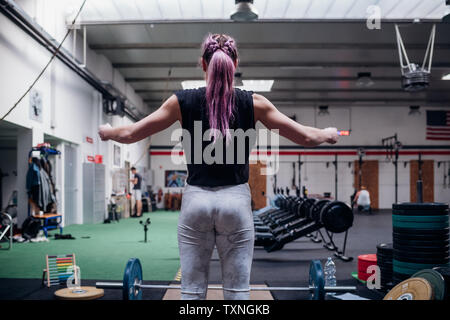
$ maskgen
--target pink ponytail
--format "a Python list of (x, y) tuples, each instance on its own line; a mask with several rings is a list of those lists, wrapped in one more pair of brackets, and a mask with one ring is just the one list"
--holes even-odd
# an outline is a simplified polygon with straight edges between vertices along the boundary
[(227, 142), (230, 137), (229, 128), (229, 123), (233, 120), (234, 102), (234, 88), (233, 88), (235, 69), (235, 61), (237, 61), (237, 51), (235, 42), (231, 37), (224, 35), (208, 35), (203, 44), (203, 58), (208, 66), (207, 69), (208, 77), (206, 89), (206, 100), (210, 129), (212, 129), (212, 135), (214, 141), (217, 137), (218, 131), (225, 137)]

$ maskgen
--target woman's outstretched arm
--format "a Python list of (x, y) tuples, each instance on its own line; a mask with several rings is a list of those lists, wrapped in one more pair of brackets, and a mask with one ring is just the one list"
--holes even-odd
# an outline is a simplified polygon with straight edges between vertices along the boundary
[(177, 97), (173, 95), (168, 99), (166, 100), (160, 108), (143, 119), (135, 123), (114, 128), (107, 124), (99, 127), (99, 136), (103, 141), (112, 140), (122, 143), (129, 144), (139, 141), (149, 136), (159, 132), (167, 128), (178, 120), (181, 122), (181, 113)]
[(320, 129), (299, 124), (282, 113), (266, 98), (258, 94), (253, 94), (255, 121), (261, 121), (269, 130), (278, 129), (280, 135), (292, 141), (297, 144), (308, 147), (313, 147), (326, 142), (333, 144), (337, 142), (338, 137), (337, 128), (332, 128)]

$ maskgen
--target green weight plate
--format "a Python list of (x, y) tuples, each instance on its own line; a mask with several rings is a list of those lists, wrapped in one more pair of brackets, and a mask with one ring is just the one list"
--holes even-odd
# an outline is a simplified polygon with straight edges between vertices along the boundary
[(404, 262), (394, 259), (393, 262), (393, 267), (395, 272), (396, 267), (406, 268), (408, 269), (415, 270), (416, 272), (420, 270), (425, 269), (441, 266), (445, 266), (448, 264), (446, 263), (442, 264), (438, 264), (432, 263), (433, 264), (420, 263)]
[(123, 281), (123, 300), (142, 300), (142, 289), (135, 289), (135, 283), (141, 283), (143, 278), (142, 275), (142, 268), (139, 259), (135, 258), (130, 258), (127, 263), (125, 269)]
[(445, 210), (449, 208), (448, 204), (442, 203), (416, 203), (407, 202), (403, 203), (393, 204), (392, 207), (393, 210), (424, 210), (422, 211), (429, 210)]
[(399, 273), (399, 274), (408, 275), (409, 277), (413, 274), (421, 270), (420, 268), (412, 268), (414, 269), (397, 266), (394, 266), (393, 269), (393, 277), (395, 277), (395, 275)]
[(441, 229), (448, 228), (449, 226), (449, 222), (443, 222), (437, 223), (439, 222), (433, 223), (417, 222), (403, 222), (393, 221), (393, 227), (403, 228), (407, 228), (412, 229), (412, 228), (431, 229)]
[(393, 221), (400, 222), (436, 222), (440, 223), (449, 221), (449, 217), (444, 215), (445, 216), (415, 216), (397, 215), (393, 214), (392, 217)]
[(310, 264), (309, 279), (309, 285), (310, 287), (314, 287), (314, 289), (311, 296), (312, 300), (324, 300), (325, 296), (325, 291), (324, 289), (325, 285), (325, 281), (324, 274), (321, 263), (319, 260), (312, 260)]
[(425, 269), (413, 274), (412, 278), (413, 277), (417, 277), (425, 279), (429, 282), (433, 289), (434, 295), (434, 299), (437, 300), (443, 300), (445, 296), (445, 280), (442, 275), (438, 272), (432, 269)]

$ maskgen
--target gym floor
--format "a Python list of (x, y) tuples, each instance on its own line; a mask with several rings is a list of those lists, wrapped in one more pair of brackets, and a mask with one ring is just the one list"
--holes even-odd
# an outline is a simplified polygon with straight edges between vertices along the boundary
[[(64, 234), (71, 234), (76, 240), (55, 240), (50, 236), (50, 242), (32, 243), (15, 243), (12, 250), (2, 252), (0, 256), (0, 299), (23, 300), (21, 299), (44, 300), (54, 299), (53, 292), (60, 287), (46, 288), (41, 285), (42, 272), (45, 267), (45, 255), (75, 253), (77, 263), (81, 269), (82, 285), (95, 285), (95, 281), (108, 281), (115, 280), (122, 281), (125, 264), (129, 257), (138, 257), (142, 263), (145, 283), (162, 284), (173, 283), (179, 269), (179, 260), (176, 231), (178, 212), (166, 211), (158, 211), (150, 213), (146, 213), (142, 219), (127, 219), (111, 224), (73, 225), (64, 229)], [(324, 260), (333, 253), (324, 248), (322, 243), (314, 243), (307, 238), (302, 238), (287, 245), (280, 251), (268, 253), (261, 247), (255, 247), (252, 269), (251, 283), (273, 286), (302, 286), (307, 285), (310, 260), (318, 259)], [(383, 242), (391, 242), (391, 212), (386, 211), (376, 211), (371, 214), (356, 214), (353, 227), (349, 231), (346, 254), (355, 258), (352, 262), (345, 262), (335, 259), (338, 285), (357, 285), (356, 295), (369, 299), (382, 299), (383, 293), (368, 289), (361, 283), (351, 277), (351, 273), (357, 270), (357, 255), (376, 252), (376, 244)], [(210, 284), (218, 284), (221, 280), (221, 269), (217, 254), (214, 252), (210, 266)], [(272, 292), (273, 299), (307, 299), (307, 294), (299, 292)], [(148, 243), (143, 243), (144, 233), (138, 221), (151, 217), (152, 222), (148, 234)], [(144, 299), (162, 300), (165, 290), (145, 290)], [(121, 290), (105, 290), (105, 295), (102, 299), (121, 299)], [(342, 245), (343, 234), (335, 236), (337, 246)]]

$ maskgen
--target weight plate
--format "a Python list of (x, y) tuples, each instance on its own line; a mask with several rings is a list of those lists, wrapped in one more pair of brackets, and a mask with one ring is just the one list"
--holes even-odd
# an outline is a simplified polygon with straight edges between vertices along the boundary
[(437, 223), (432, 222), (428, 223), (424, 222), (405, 222), (393, 221), (393, 227), (400, 228), (416, 229), (418, 228), (430, 230), (439, 230), (450, 227), (449, 226), (449, 222), (435, 222)]
[(391, 279), (397, 283), (407, 279), (411, 277), (409, 276), (411, 275), (416, 272), (416, 271), (410, 274), (405, 274), (398, 272), (394, 271), (393, 274), (393, 278)]
[(394, 248), (398, 250), (412, 251), (412, 250), (424, 252), (436, 252), (447, 251), (449, 247), (448, 242), (436, 242), (426, 241), (428, 242), (421, 241), (423, 242), (415, 241), (401, 241), (399, 240), (395, 242)]
[(416, 203), (407, 202), (403, 203), (393, 204), (392, 207), (393, 210), (424, 210), (422, 211), (429, 210), (445, 210), (449, 208), (448, 204), (442, 203)]
[(432, 269), (438, 272), (446, 279), (450, 279), (450, 266), (445, 266), (443, 267), (436, 267)]
[(325, 289), (324, 291), (325, 283), (324, 274), (321, 263), (319, 260), (312, 260), (310, 264), (309, 279), (309, 286), (314, 288), (311, 297), (312, 300), (324, 300), (325, 296)]
[(435, 265), (442, 264), (446, 264), (450, 261), (448, 257), (446, 258), (417, 258), (405, 255), (395, 255), (395, 259), (398, 261), (406, 262), (419, 263), (430, 264)]
[(415, 235), (417, 236), (412, 235), (393, 233), (393, 240), (415, 241), (448, 241), (450, 236), (446, 235)]
[(395, 257), (402, 256), (421, 259), (419, 258), (428, 259), (444, 259), (449, 257), (449, 251), (435, 252), (416, 252), (412, 251), (396, 250), (394, 256)]
[(422, 278), (411, 278), (403, 281), (390, 290), (383, 300), (433, 300), (433, 290), (429, 282)]
[(445, 236), (443, 235), (449, 235), (449, 228), (445, 228), (438, 230), (429, 230), (418, 228), (414, 229), (408, 228), (399, 228), (393, 227), (393, 232), (396, 233), (402, 234), (421, 235), (431, 235), (429, 234)]
[(419, 210), (392, 210), (392, 214), (398, 215), (411, 216), (420, 216), (427, 215), (438, 216), (442, 216), (449, 215), (449, 210), (447, 209), (445, 210), (425, 210), (427, 211)]
[(395, 273), (397, 267), (398, 268), (404, 268), (412, 270), (415, 270), (415, 272), (419, 271), (423, 269), (427, 269), (435, 267), (446, 266), (447, 266), (447, 263), (441, 264), (432, 263), (430, 264), (424, 263), (420, 263), (404, 262), (394, 259), (393, 262), (393, 268)]
[(449, 217), (447, 215), (443, 216), (416, 216), (396, 215), (392, 215), (392, 217), (393, 221), (400, 222), (415, 222), (422, 223), (420, 222), (429, 223), (433, 222), (438, 223), (444, 223), (449, 221)]
[(139, 284), (142, 283), (142, 269), (141, 264), (138, 258), (130, 258), (127, 263), (125, 269), (123, 281), (123, 300), (142, 300), (142, 291), (140, 288), (138, 289), (135, 288), (135, 284)]
[(327, 230), (333, 233), (339, 233), (347, 231), (351, 227), (353, 223), (353, 213), (351, 208), (346, 204), (342, 202), (338, 201), (334, 201), (325, 205), (322, 209), (320, 213), (320, 220), (324, 226)]
[(430, 269), (424, 269), (414, 274), (412, 277), (422, 278), (427, 280), (429, 282), (433, 289), (434, 295), (434, 299), (437, 300), (443, 300), (445, 296), (445, 281), (442, 275), (438, 272), (434, 270)]
[(410, 251), (429, 252), (442, 252), (447, 251), (449, 250), (449, 246), (448, 242), (433, 242), (429, 241), (425, 242), (413, 241), (403, 241), (397, 240), (394, 246), (394, 250)]
[(100, 298), (104, 296), (104, 290), (95, 287), (83, 286), (78, 288), (66, 288), (55, 291), (54, 295), (56, 298), (64, 300), (92, 300)]
[(383, 253), (387, 253), (392, 251), (393, 247), (392, 248), (392, 243), (381, 243), (377, 245), (377, 252)]

